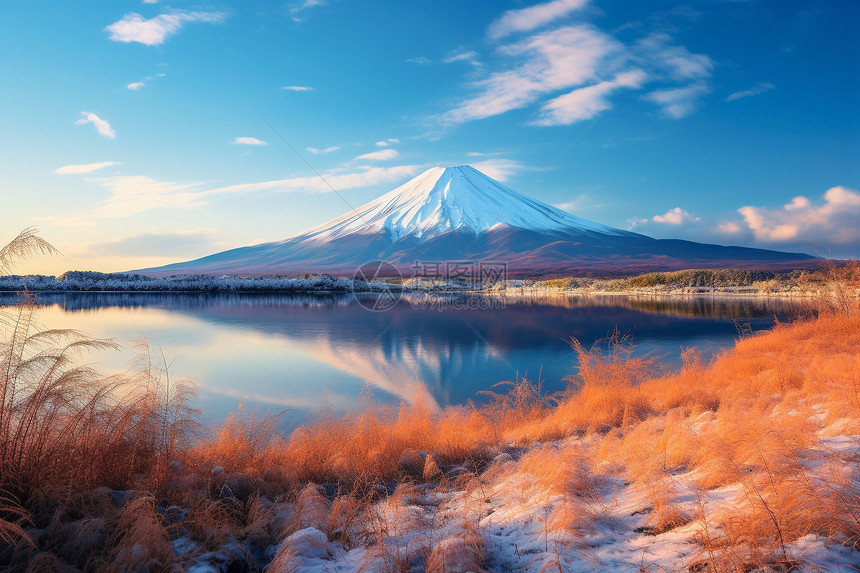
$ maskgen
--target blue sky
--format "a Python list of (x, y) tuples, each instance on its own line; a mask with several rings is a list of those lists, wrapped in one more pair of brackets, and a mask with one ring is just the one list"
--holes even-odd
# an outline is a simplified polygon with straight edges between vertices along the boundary
[[(286, 238), (364, 203), (433, 165), (470, 163), (518, 190), (592, 220), (656, 236), (860, 257), (860, 111), (860, 5), (852, 1), (826, 2), (713, 0), (682, 3), (607, 0), (375, 2), (328, 0), (296, 2), (36, 2), (4, 5), (0, 28), (0, 199), (0, 242), (35, 224), (64, 254), (24, 263), (18, 271), (56, 274), (71, 269), (116, 271), (181, 261), (241, 245)], [(332, 193), (303, 161), (327, 177), (340, 193)]]

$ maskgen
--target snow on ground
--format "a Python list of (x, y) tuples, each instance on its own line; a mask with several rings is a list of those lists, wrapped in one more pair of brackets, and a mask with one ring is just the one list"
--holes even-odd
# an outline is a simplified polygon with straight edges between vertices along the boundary
[[(536, 572), (695, 571), (710, 558), (699, 540), (718, 531), (705, 531), (702, 520), (695, 518), (703, 513), (712, 526), (719, 513), (744, 509), (744, 487), (737, 482), (704, 492), (695, 487), (693, 472), (672, 474), (675, 507), (686, 517), (681, 524), (660, 534), (654, 527), (652, 501), (609, 464), (590, 469), (583, 461), (596, 443), (574, 437), (499, 454), (477, 480), (457, 467), (449, 468), (441, 486), (400, 484), (393, 494), (373, 505), (369, 522), (350, 535), (357, 541), (351, 548), (331, 541), (316, 527), (303, 528), (266, 552), (275, 559), (266, 571), (305, 571), (313, 573), (375, 571), (509, 571)], [(788, 555), (801, 569), (781, 569), (807, 572), (849, 572), (860, 568), (860, 553), (815, 535), (808, 535), (786, 546)], [(803, 454), (814, 464), (823, 457), (842, 459), (846, 475), (860, 476), (860, 435), (830, 435), (844, 424), (840, 421), (820, 431), (820, 446)], [(203, 573), (227, 570), (221, 566), (236, 549), (228, 547), (218, 555), (208, 554), (197, 558), (189, 571)], [(541, 464), (542, 460), (560, 460), (560, 464)], [(181, 551), (181, 539), (173, 544)], [(755, 569), (762, 572), (780, 569)]]

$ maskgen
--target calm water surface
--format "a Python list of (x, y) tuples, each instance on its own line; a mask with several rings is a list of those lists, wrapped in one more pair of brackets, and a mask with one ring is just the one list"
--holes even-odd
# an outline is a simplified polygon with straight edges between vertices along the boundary
[[(194, 381), (198, 385), (199, 405), (209, 423), (222, 419), (244, 399), (247, 407), (285, 412), (284, 423), (288, 428), (329, 409), (339, 413), (357, 410), (369, 403), (413, 402), (418, 396), (432, 407), (463, 403), (497, 383), (525, 376), (535, 381), (539, 375), (548, 391), (565, 389), (564, 377), (575, 372), (576, 360), (568, 342), (573, 336), (587, 346), (614, 330), (631, 334), (638, 353), (656, 352), (664, 368), (677, 367), (683, 347), (696, 346), (706, 359), (733, 345), (738, 336), (738, 327), (763, 330), (802, 311), (799, 303), (783, 300), (709, 297), (647, 298), (554, 295), (484, 299), (458, 296), (446, 297), (430, 305), (422, 297), (405, 298), (387, 312), (369, 312), (351, 296), (155, 294), (68, 294), (39, 296), (38, 322), (47, 327), (73, 327), (123, 344), (128, 350), (98, 354), (92, 360), (111, 370), (127, 370), (133, 357), (133, 341), (146, 339), (174, 360), (173, 375)], [(15, 296), (0, 297), (0, 306), (15, 303)]]

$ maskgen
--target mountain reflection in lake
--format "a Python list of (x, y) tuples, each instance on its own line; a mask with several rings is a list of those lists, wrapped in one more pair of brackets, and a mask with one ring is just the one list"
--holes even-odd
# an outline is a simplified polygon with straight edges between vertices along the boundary
[[(432, 408), (464, 403), (498, 382), (524, 377), (542, 380), (546, 391), (564, 390), (563, 377), (575, 372), (575, 356), (568, 343), (572, 336), (588, 346), (615, 330), (631, 334), (637, 353), (656, 352), (665, 368), (676, 367), (683, 347), (696, 346), (706, 359), (733, 345), (740, 329), (762, 330), (803, 311), (801, 303), (776, 299), (694, 297), (645, 297), (550, 295), (494, 297), (490, 300), (452, 294), (430, 304), (421, 296), (407, 296), (387, 312), (369, 312), (349, 294), (330, 295), (92, 294), (38, 295), (38, 321), (46, 327), (74, 328), (124, 344), (145, 338), (176, 358), (172, 374), (193, 380), (199, 387), (199, 404), (209, 422), (222, 418), (244, 398), (247, 407), (268, 410), (286, 410), (285, 427), (297, 425), (309, 414), (330, 410), (339, 414), (362, 407), (368, 395), (376, 403), (422, 400)], [(130, 351), (93, 358), (108, 368), (122, 370), (128, 367)], [(0, 296), (0, 306), (16, 303), (15, 296)]]

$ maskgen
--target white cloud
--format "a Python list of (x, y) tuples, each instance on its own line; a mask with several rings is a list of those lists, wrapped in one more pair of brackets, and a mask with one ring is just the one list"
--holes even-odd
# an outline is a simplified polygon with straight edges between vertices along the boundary
[(120, 165), (120, 163), (111, 161), (104, 162), (100, 162), (85, 164), (73, 164), (60, 167), (54, 170), (54, 173), (61, 174), (84, 174), (91, 173), (109, 166)]
[(860, 247), (860, 192), (840, 186), (829, 189), (822, 197), (823, 201), (817, 205), (807, 198), (802, 196), (796, 197), (781, 209), (770, 209), (762, 207), (744, 206), (738, 210), (755, 239), (762, 242), (777, 243), (812, 244), (824, 251), (831, 246), (851, 246)]
[(567, 15), (571, 12), (585, 6), (588, 0), (556, 0), (522, 9), (511, 10), (504, 12), (501, 17), (491, 24), (489, 28), (489, 35), (494, 38), (500, 38), (512, 33), (530, 31)]
[(269, 144), (267, 142), (253, 137), (236, 137), (233, 142), (235, 144), (245, 145), (260, 146), (264, 146)]
[(599, 65), (610, 56), (621, 51), (622, 47), (612, 38), (590, 26), (568, 26), (532, 36), (514, 44), (500, 48), (500, 52), (507, 55), (525, 57), (525, 61), (512, 69), (491, 74), (489, 78), (474, 83), (482, 92), (477, 96), (465, 101), (441, 117), (447, 123), (457, 123), (494, 116), (531, 104), (542, 95), (557, 90), (572, 87), (596, 79)]
[(157, 208), (187, 208), (202, 204), (202, 196), (199, 183), (179, 183), (159, 181), (147, 176), (128, 176), (119, 175), (111, 177), (99, 178), (96, 182), (111, 191), (111, 195), (102, 206), (94, 210), (93, 215), (97, 217), (125, 217), (145, 211)]
[(151, 46), (159, 45), (163, 43), (167, 37), (176, 33), (187, 23), (196, 22), (218, 23), (224, 20), (224, 14), (217, 12), (199, 12), (175, 11), (146, 19), (138, 13), (126, 13), (122, 19), (107, 26), (105, 30), (110, 32), (110, 40), (127, 43), (136, 42)]
[(148, 82), (154, 79), (166, 76), (166, 73), (157, 73), (140, 79), (139, 81), (130, 83), (126, 85), (126, 88), (133, 91), (137, 91), (146, 86)]
[(765, 83), (760, 83), (749, 89), (735, 92), (729, 95), (726, 99), (727, 102), (733, 101), (747, 97), (752, 97), (776, 88), (772, 83), (763, 82)]
[(601, 206), (593, 202), (592, 198), (585, 194), (580, 194), (573, 198), (572, 200), (560, 203), (554, 204), (555, 207), (573, 213), (584, 210)]
[(657, 90), (646, 95), (645, 98), (661, 106), (665, 114), (670, 117), (675, 119), (679, 119), (693, 113), (697, 107), (699, 99), (710, 91), (710, 87), (703, 83), (695, 83), (685, 87)]
[(474, 51), (460, 51), (442, 60), (443, 63), (448, 64), (457, 62), (462, 61), (468, 62), (476, 66), (480, 65), (478, 58), (478, 53)]
[(701, 219), (692, 215), (687, 211), (679, 207), (668, 210), (664, 215), (656, 215), (651, 219), (657, 223), (667, 224), (679, 226), (685, 224), (697, 222)]
[(341, 148), (338, 146), (332, 146), (326, 148), (320, 149), (312, 147), (307, 147), (306, 150), (313, 154), (324, 154), (333, 152), (338, 150)]
[(429, 59), (423, 56), (409, 58), (405, 61), (409, 63), (414, 63), (420, 65), (426, 65), (431, 63), (433, 62)]
[(82, 111), (81, 115), (85, 116), (76, 121), (76, 125), (84, 125), (91, 122), (96, 128), (97, 132), (102, 136), (109, 139), (115, 139), (116, 135), (109, 122), (101, 118), (97, 115), (95, 113)]
[(707, 55), (691, 53), (685, 46), (671, 45), (672, 38), (664, 33), (658, 33), (647, 37), (636, 44), (634, 50), (638, 59), (642, 60), (644, 64), (653, 67), (655, 71), (665, 74), (669, 79), (679, 82), (694, 80), (703, 80), (710, 78), (713, 67), (713, 62)]
[(502, 159), (490, 159), (488, 160), (472, 163), (471, 166), (496, 180), (504, 182), (508, 180), (518, 171), (523, 170), (523, 165), (517, 161)]
[(388, 146), (392, 144), (398, 144), (400, 143), (399, 139), (393, 138), (388, 138), (390, 139), (377, 141), (375, 145), (380, 147), (384, 147)]
[(335, 173), (325, 174), (325, 181), (316, 176), (304, 177), (253, 183), (239, 184), (213, 189), (205, 193), (208, 195), (222, 193), (227, 193), (267, 191), (287, 192), (296, 191), (331, 192), (330, 184), (335, 190), (344, 190), (369, 186), (387, 182), (398, 181), (414, 175), (420, 167), (412, 164), (388, 167), (369, 167), (357, 172), (349, 173)]
[(639, 88), (646, 79), (646, 74), (639, 69), (627, 72), (621, 73), (612, 80), (577, 89), (551, 100), (543, 105), (541, 118), (534, 122), (537, 125), (549, 126), (554, 125), (568, 125), (575, 122), (592, 118), (600, 112), (611, 108), (608, 98), (611, 93), (622, 88), (635, 89)]
[(740, 233), (741, 229), (740, 225), (735, 222), (728, 221), (730, 222), (723, 222), (718, 225), (718, 231), (727, 234), (731, 234), (731, 235)]
[(338, 190), (365, 187), (381, 183), (399, 181), (415, 175), (420, 166), (414, 165), (402, 165), (387, 167), (365, 167), (352, 173), (332, 172), (325, 174), (325, 181), (317, 176), (302, 177), (254, 183), (246, 183), (206, 189), (201, 182), (178, 183), (167, 181), (160, 181), (148, 176), (129, 176), (121, 175), (91, 179), (109, 191), (109, 196), (99, 205), (86, 211), (49, 218), (65, 225), (91, 226), (95, 220), (124, 218), (143, 212), (156, 209), (172, 210), (194, 208), (205, 205), (213, 196), (235, 193), (249, 193), (265, 191), (284, 192), (331, 192), (329, 185)]
[(293, 85), (289, 86), (285, 86), (281, 88), (282, 90), (300, 92), (313, 91), (314, 88), (306, 86)]
[(385, 161), (396, 158), (399, 154), (395, 149), (388, 148), (360, 155), (354, 159), (357, 160)]
[(300, 22), (303, 20), (298, 15), (307, 9), (324, 5), (324, 2), (321, 0), (306, 0), (300, 4), (294, 6), (289, 10), (292, 15), (292, 19), (296, 22)]

